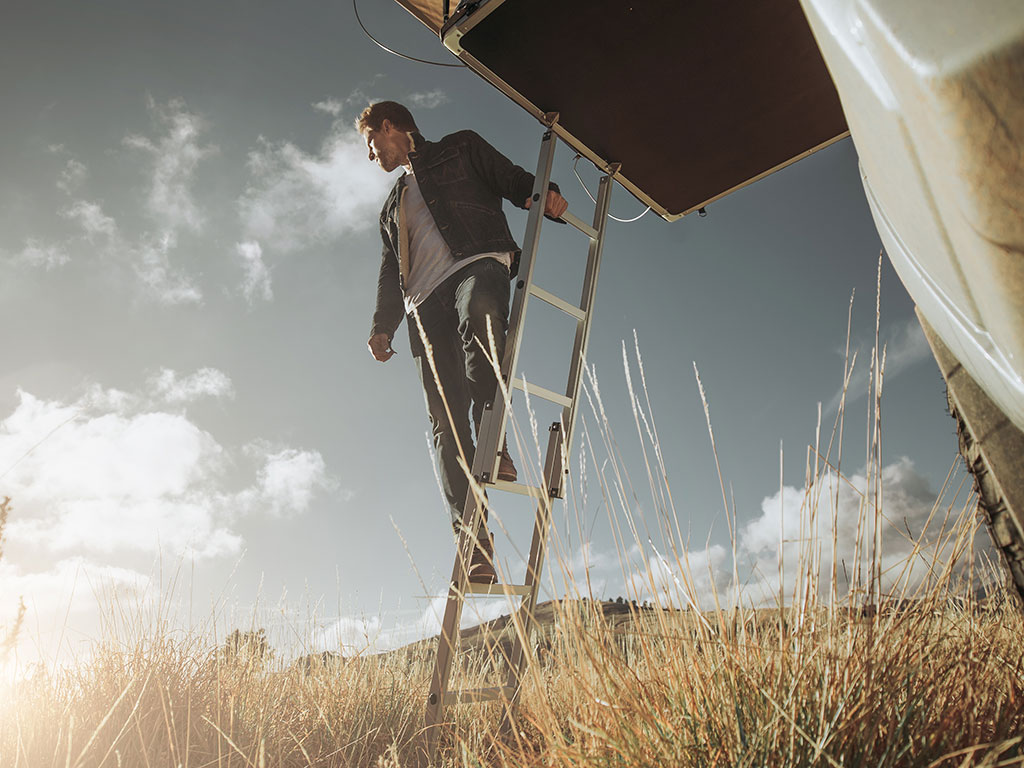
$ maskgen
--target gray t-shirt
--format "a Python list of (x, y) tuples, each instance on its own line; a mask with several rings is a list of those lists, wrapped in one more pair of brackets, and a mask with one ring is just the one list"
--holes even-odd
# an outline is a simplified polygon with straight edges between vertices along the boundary
[(461, 260), (455, 259), (439, 231), (422, 195), (415, 177), (412, 173), (406, 173), (406, 189), (402, 199), (403, 211), (409, 239), (410, 273), (406, 285), (404, 301), (407, 313), (420, 304), (446, 279), (460, 269), (473, 262), (485, 258), (495, 258), (507, 266), (511, 266), (512, 254), (508, 252), (493, 252), (483, 253)]

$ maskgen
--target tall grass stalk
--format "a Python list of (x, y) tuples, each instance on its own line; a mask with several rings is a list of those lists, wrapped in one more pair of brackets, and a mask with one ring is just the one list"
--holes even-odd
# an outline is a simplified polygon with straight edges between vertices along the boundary
[[(26, 612), (26, 607), (23, 599), (19, 597), (16, 617), (9, 626), (0, 625), (0, 663), (4, 663), (17, 646)], [(11, 508), (11, 497), (4, 497), (0, 504), (0, 560), (2, 560), (5, 537), (5, 530)]]

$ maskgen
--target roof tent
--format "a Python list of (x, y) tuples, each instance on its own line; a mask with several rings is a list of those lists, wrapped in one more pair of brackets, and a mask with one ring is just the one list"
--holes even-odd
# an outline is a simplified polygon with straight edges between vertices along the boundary
[(540, 120), (555, 111), (559, 113), (553, 130), (577, 152), (607, 172), (614, 163), (622, 164), (615, 179), (667, 220), (674, 220), (848, 135), (840, 102), (798, 0), (485, 0), (460, 4), (445, 24), (445, 0), (395, 0), (444, 41), (445, 45), (474, 71)]

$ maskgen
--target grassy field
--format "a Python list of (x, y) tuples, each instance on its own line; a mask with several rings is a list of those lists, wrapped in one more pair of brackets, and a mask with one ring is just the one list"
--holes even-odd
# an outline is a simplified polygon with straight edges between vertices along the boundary
[[(1000, 595), (980, 605), (937, 593), (877, 612), (812, 610), (694, 612), (611, 606), (620, 613), (611, 621), (602, 602), (567, 601), (550, 606), (539, 655), (526, 680), (513, 731), (500, 731), (501, 704), (452, 708), (453, 721), (442, 737), (439, 765), (708, 766), (991, 766), (1023, 763), (1024, 701), (1022, 622), (1020, 611)], [(303, 664), (278, 664), (251, 635), (234, 645), (212, 646), (170, 634), (102, 645), (88, 662), (53, 676), (38, 674), (5, 692), (0, 720), (0, 764), (7, 766), (415, 766), (432, 656), (430, 645), (357, 659), (307, 659)], [(466, 685), (491, 683), (501, 657), (480, 643), (469, 643), (457, 666)]]
[[(836, 551), (838, 534), (824, 535), (831, 502), (810, 490), (843, 476), (832, 446), (842, 444), (842, 406), (830, 439), (812, 447), (796, 572), (777, 583), (777, 595), (756, 609), (734, 599), (740, 589), (714, 597), (715, 608), (681, 610), (694, 582), (681, 540), (665, 552), (674, 586), (665, 590), (648, 569), (652, 606), (586, 600), (568, 577), (565, 599), (539, 607), (541, 630), (511, 729), (501, 729), (501, 704), (451, 707), (436, 764), (446, 766), (869, 766), (974, 767), (1024, 764), (1024, 615), (1005, 589), (998, 569), (972, 559), (979, 526), (972, 498), (934, 507), (929, 534), (912, 551), (930, 557), (924, 578), (883, 562), (877, 543), (881, 522), (880, 374), (872, 377), (874, 405), (852, 575), (822, 565), (822, 552)], [(236, 633), (225, 641), (124, 615), (82, 663), (51, 672), (41, 669), (0, 691), (0, 767), (132, 767), (421, 766), (422, 724), (435, 644), (423, 642), (384, 654), (345, 658), (320, 654), (287, 661), (269, 649), (261, 632)], [(500, 622), (467, 634), (456, 666), (457, 686), (495, 685), (513, 625)], [(664, 500), (664, 530), (679, 529), (655, 432), (640, 410), (636, 427), (651, 438), (653, 497)], [(614, 445), (600, 406), (593, 408), (592, 429)], [(552, 572), (570, 574), (556, 545)], [(641, 537), (624, 512), (624, 527)]]

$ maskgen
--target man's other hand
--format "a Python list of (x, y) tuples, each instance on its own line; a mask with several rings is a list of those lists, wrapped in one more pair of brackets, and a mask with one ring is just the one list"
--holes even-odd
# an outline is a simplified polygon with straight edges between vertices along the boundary
[(395, 351), (391, 349), (389, 336), (385, 333), (379, 333), (371, 336), (368, 342), (368, 348), (372, 356), (378, 361), (385, 362), (395, 355)]
[[(559, 193), (549, 189), (547, 195), (545, 203), (545, 215), (556, 219), (561, 217), (568, 208), (568, 202)], [(533, 201), (531, 197), (526, 200), (525, 205), (525, 209), (530, 209)]]

